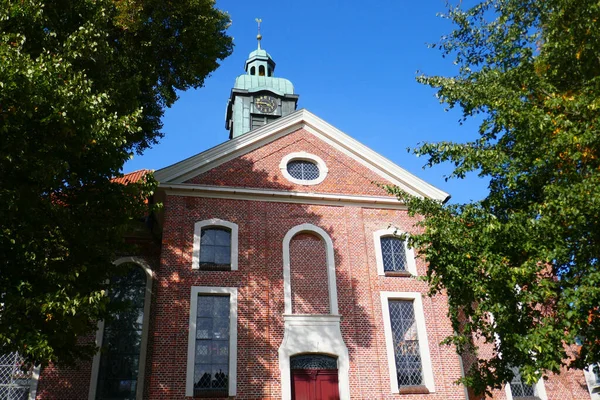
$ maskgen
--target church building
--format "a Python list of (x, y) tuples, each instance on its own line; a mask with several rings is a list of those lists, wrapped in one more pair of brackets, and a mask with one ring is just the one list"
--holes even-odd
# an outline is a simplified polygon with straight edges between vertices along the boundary
[[(417, 278), (426, 274), (426, 266), (398, 235), (415, 232), (414, 219), (408, 216), (406, 207), (376, 184), (394, 184), (414, 195), (446, 202), (449, 195), (401, 168), (307, 110), (297, 108), (299, 96), (289, 80), (275, 76), (275, 61), (261, 46), (259, 34), (258, 48), (250, 53), (241, 76), (237, 77), (227, 104), (224, 143), (153, 173), (160, 183), (154, 199), (164, 204), (156, 219), (160, 235), (157, 243), (140, 235), (133, 239), (145, 244), (143, 253), (125, 255), (114, 262), (131, 264), (129, 276), (111, 281), (110, 299), (130, 299), (135, 307), (106, 323), (100, 322), (95, 340), (104, 349), (91, 360), (69, 370), (51, 366), (21, 379), (2, 378), (22, 397), (4, 395), (0, 386), (0, 399), (114, 400), (119, 399), (247, 399), (326, 400), (345, 399), (476, 400), (463, 386), (455, 383), (463, 375), (466, 361), (451, 347), (439, 343), (453, 332), (447, 313), (448, 299), (443, 295), (427, 297), (428, 285)], [(591, 374), (565, 370), (563, 374), (527, 386), (517, 375), (513, 382), (494, 394), (494, 399), (582, 400), (595, 399), (589, 391), (599, 384)], [(124, 177), (123, 181), (140, 179), (144, 170)]]

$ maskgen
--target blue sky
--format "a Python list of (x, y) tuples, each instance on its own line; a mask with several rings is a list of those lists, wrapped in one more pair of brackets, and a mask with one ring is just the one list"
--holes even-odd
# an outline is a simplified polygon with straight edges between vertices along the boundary
[(305, 108), (414, 174), (452, 195), (452, 202), (467, 202), (485, 197), (488, 184), (474, 174), (463, 180), (444, 181), (450, 169), (447, 165), (422, 170), (425, 160), (406, 151), (424, 141), (435, 142), (445, 140), (463, 142), (477, 137), (477, 124), (473, 122), (461, 126), (457, 123), (460, 115), (457, 111), (445, 112), (434, 95), (435, 91), (414, 81), (418, 72), (451, 76), (457, 71), (450, 58), (442, 58), (440, 51), (428, 48), (426, 44), (439, 42), (440, 37), (452, 31), (451, 23), (435, 15), (445, 11), (445, 0), (404, 1), (392, 0), (365, 1), (320, 0), (254, 2), (235, 0), (217, 0), (217, 7), (229, 13), (233, 22), (229, 30), (235, 44), (234, 53), (205, 81), (205, 87), (181, 93), (180, 98), (164, 115), (164, 136), (160, 143), (141, 156), (137, 155), (124, 166), (124, 173), (143, 168), (160, 169), (228, 140), (228, 132), (225, 128), (225, 108), (235, 77), (243, 73), (244, 62), (250, 52), (256, 48), (256, 17), (262, 18), (262, 47), (268, 51), (276, 62), (275, 75), (291, 80), (299, 97), (298, 108)]

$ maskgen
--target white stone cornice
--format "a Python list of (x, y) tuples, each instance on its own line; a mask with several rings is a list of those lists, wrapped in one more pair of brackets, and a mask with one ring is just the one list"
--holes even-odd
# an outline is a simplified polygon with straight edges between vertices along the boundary
[(161, 183), (157, 190), (163, 190), (169, 195), (174, 195), (198, 197), (213, 198), (222, 198), (255, 201), (298, 203), (323, 205), (354, 206), (373, 208), (396, 209), (405, 210), (406, 206), (395, 198), (391, 196), (362, 196), (339, 194), (285, 191), (234, 187), (212, 186), (208, 185), (186, 184), (165, 184)]

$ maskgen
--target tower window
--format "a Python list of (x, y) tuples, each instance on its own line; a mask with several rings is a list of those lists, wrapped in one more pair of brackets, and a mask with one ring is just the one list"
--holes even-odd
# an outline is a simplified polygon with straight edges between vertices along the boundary
[(265, 68), (262, 64), (260, 67), (259, 65), (259, 76), (265, 76)]
[(250, 72), (251, 75), (255, 75), (256, 74), (256, 70), (255, 67), (251, 67)]
[(271, 77), (273, 73), (273, 71), (270, 67), (268, 70), (268, 76)]

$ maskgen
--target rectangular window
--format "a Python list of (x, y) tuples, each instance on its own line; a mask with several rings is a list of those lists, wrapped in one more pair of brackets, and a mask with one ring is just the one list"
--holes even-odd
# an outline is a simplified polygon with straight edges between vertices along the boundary
[(402, 271), (406, 271), (407, 269), (406, 245), (401, 239), (394, 237), (381, 237), (381, 248), (383, 260), (384, 271), (387, 272), (391, 271), (395, 272)]
[(236, 386), (237, 314), (237, 288), (205, 287), (192, 287), (190, 307), (190, 322), (186, 392), (186, 396), (201, 397), (220, 397), (235, 396)]
[(195, 346), (194, 375), (194, 397), (212, 397), (227, 396), (229, 375), (229, 316), (230, 312), (229, 301), (229, 296), (210, 295), (200, 294), (197, 299), (196, 341)]
[(431, 393), (435, 392), (432, 369), (427, 338), (421, 293), (415, 292), (381, 292), (382, 309), (389, 370), (391, 391), (395, 393), (415, 394), (420, 393)]
[(395, 353), (395, 359), (397, 378), (399, 387), (410, 386), (419, 386), (423, 384), (423, 378), (418, 336), (414, 311), (413, 302), (408, 300), (390, 300), (389, 305), (390, 321)]
[(0, 399), (4, 399), (27, 400), (35, 398), (35, 391), (37, 386), (38, 368), (34, 368), (27, 371), (22, 371), (21, 367), (23, 363), (23, 359), (17, 352), (5, 354), (0, 355)]

